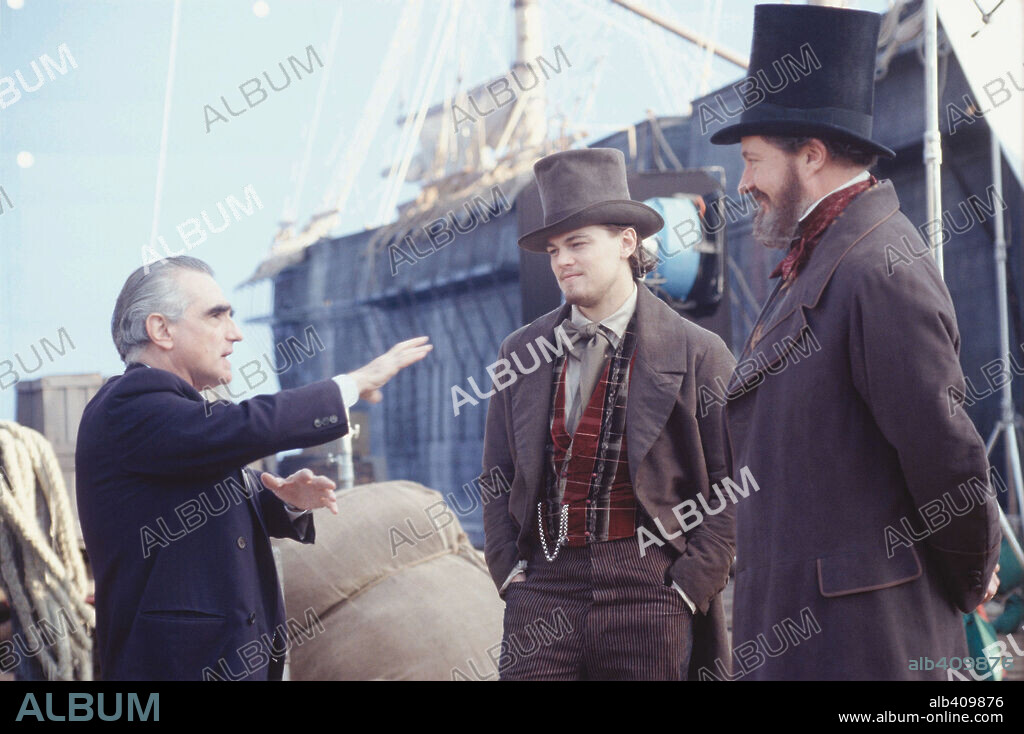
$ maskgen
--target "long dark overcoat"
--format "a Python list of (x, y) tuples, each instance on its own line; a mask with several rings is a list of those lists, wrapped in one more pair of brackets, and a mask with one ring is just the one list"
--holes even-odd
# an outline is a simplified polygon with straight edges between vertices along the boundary
[(347, 433), (347, 416), (339, 388), (331, 379), (231, 404), (207, 402), (190, 384), (171, 372), (134, 363), (120, 376), (112, 377), (86, 406), (79, 431), (76, 458), (78, 506), (85, 543), (96, 582), (96, 651), (104, 680), (280, 679), (289, 631), (269, 537), (285, 537), (312, 544), (316, 530), (310, 513), (291, 520), (282, 502), (244, 465), (278, 451), (322, 444)]
[(961, 613), (979, 605), (998, 557), (1000, 532), (985, 447), (970, 419), (950, 396), (950, 386), (963, 393), (964, 379), (958, 358), (960, 339), (951, 298), (931, 255), (923, 241), (900, 209), (892, 184), (886, 181), (858, 196), (824, 234), (803, 272), (788, 289), (777, 286), (762, 312), (729, 383), (726, 419), (735, 473), (746, 468), (760, 488), (737, 504), (737, 546), (733, 676), (748, 679), (945, 679), (946, 669), (912, 670), (912, 659), (967, 656)]

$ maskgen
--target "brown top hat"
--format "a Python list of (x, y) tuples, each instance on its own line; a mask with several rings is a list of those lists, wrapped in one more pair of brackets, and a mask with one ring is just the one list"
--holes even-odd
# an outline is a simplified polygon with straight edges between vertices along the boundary
[(617, 149), (601, 148), (588, 148), (559, 152), (542, 158), (533, 165), (544, 213), (544, 227), (521, 236), (517, 242), (521, 248), (536, 252), (545, 252), (552, 237), (589, 225), (610, 224), (634, 225), (641, 239), (651, 236), (664, 228), (664, 220), (654, 209), (631, 199), (627, 183), (624, 154)]

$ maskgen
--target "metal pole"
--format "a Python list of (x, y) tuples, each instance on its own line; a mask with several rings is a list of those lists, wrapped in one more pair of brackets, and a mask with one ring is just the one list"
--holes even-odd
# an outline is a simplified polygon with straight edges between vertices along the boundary
[(713, 45), (708, 39), (644, 8), (630, 0), (610, 0), (614, 3), (679, 36), (704, 48), (710, 48), (714, 54), (746, 70), (749, 65), (749, 58), (715, 44)]
[(997, 501), (997, 508), (999, 512), (999, 516), (1000, 524), (1003, 534), (1006, 539), (1011, 551), (1020, 565), (1024, 568), (1024, 553), (1016, 537), (1014, 530), (1005, 514), (1003, 512)]
[(941, 207), (941, 167), (942, 159), (941, 138), (939, 126), (938, 59), (938, 22), (935, 0), (924, 0), (924, 46), (926, 123), (923, 154), (926, 171), (927, 213), (927, 236), (941, 275), (943, 271), (943, 255), (941, 247), (942, 222)]
[[(1008, 376), (1001, 388), (1000, 418), (995, 432), (1005, 432), (1007, 457), (1007, 470), (1013, 486), (1018, 515), (1024, 516), (1024, 478), (1022, 474), (1020, 453), (1017, 441), (1016, 424), (1012, 393), (1012, 379)], [(1008, 259), (1004, 225), (1003, 212), (999, 210), (994, 217), (995, 241), (994, 256), (996, 268), (997, 300), (1000, 352), (1000, 356), (1010, 354), (1009, 316), (1008, 311), (1008, 292), (1006, 271)], [(990, 147), (994, 195), (997, 201), (1003, 201), (1002, 168), (1002, 154), (998, 136), (990, 124)]]

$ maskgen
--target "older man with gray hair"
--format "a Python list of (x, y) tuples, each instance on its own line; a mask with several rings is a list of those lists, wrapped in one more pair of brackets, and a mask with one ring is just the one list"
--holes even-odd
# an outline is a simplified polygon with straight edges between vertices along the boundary
[(101, 678), (109, 680), (281, 679), (289, 631), (268, 537), (285, 537), (312, 544), (315, 534), (311, 510), (324, 506), (337, 513), (332, 481), (305, 469), (285, 479), (264, 472), (259, 478), (244, 465), (275, 452), (322, 444), (345, 435), (349, 429), (347, 408), (361, 398), (378, 403), (381, 389), (398, 371), (425, 357), (432, 347), (424, 336), (405, 341), (356, 371), (300, 387), (212, 408), (199, 391), (231, 381), (229, 356), (242, 335), (209, 266), (197, 259), (180, 255), (132, 272), (118, 297), (112, 319), (112, 337), (127, 370), (108, 381), (86, 407), (79, 430), (76, 460), (78, 505), (86, 547), (96, 581), (96, 642)]

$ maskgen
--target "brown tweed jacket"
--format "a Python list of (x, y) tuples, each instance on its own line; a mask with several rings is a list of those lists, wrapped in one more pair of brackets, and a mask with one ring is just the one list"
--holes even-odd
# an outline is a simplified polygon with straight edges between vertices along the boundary
[[(710, 500), (712, 485), (731, 475), (720, 404), (710, 403), (701, 415), (700, 388), (722, 394), (736, 361), (720, 337), (687, 321), (638, 283), (637, 314), (637, 353), (629, 388), (626, 425), (630, 477), (639, 502), (649, 517), (658, 519), (665, 534), (650, 524), (647, 529), (679, 554), (669, 573), (699, 609), (695, 620), (691, 678), (701, 666), (713, 667), (715, 658), (731, 660), (721, 595), (734, 557), (734, 508), (731, 502), (723, 512), (706, 516), (699, 525), (674, 537), (681, 528), (672, 508), (699, 495)], [(544, 453), (553, 362), (541, 360), (540, 367), (527, 374), (517, 374), (517, 380), (491, 397), (488, 410), (480, 484), (484, 506), (485, 554), (495, 584), (500, 586), (519, 559), (528, 558), (536, 539), (536, 505), (544, 484)], [(554, 328), (570, 315), (570, 305), (563, 305), (509, 335), (500, 348), (500, 358), (508, 359), (514, 352), (526, 368), (534, 364), (528, 347), (542, 337), (557, 347)], [(498, 468), (508, 485), (492, 480)]]

